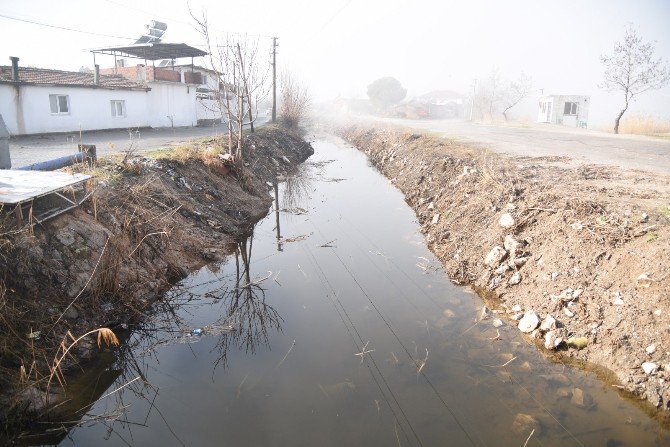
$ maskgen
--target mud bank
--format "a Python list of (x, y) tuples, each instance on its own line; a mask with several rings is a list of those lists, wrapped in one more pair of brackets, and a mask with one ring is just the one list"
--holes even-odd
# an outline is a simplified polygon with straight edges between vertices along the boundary
[(670, 410), (670, 221), (670, 180), (648, 173), (591, 165), (571, 168), (566, 157), (508, 157), (432, 135), (415, 133), (398, 128), (372, 129), (368, 127), (340, 127), (335, 132), (366, 153), (373, 164), (403, 192), (409, 205), (414, 209), (430, 249), (440, 258), (454, 282), (472, 285), (492, 300), (495, 313), (505, 314), (541, 347), (561, 359), (572, 358), (590, 362), (613, 371), (620, 382), (613, 385), (665, 410)]
[(50, 406), (62, 400), (57, 394), (59, 378), (66, 377), (106, 347), (96, 342), (97, 332), (75, 344), (51, 379), (50, 392), (54, 393), (47, 402), (46, 391), (55, 360), (74, 339), (96, 328), (109, 328), (118, 333), (129, 322), (141, 319), (155, 300), (176, 280), (207, 263), (220, 260), (234, 249), (234, 241), (249, 234), (251, 226), (266, 215), (272, 202), (272, 181), (309, 157), (314, 149), (299, 136), (274, 127), (266, 127), (246, 137), (244, 167), (234, 168), (222, 155), (224, 141), (210, 140), (143, 156), (129, 156), (104, 160), (94, 171), (95, 176), (89, 186), (94, 192), (91, 199), (74, 211), (17, 234), (2, 232), (0, 264), (3, 273), (0, 279), (0, 356), (2, 412), (3, 426), (21, 426), (26, 419), (35, 419)]

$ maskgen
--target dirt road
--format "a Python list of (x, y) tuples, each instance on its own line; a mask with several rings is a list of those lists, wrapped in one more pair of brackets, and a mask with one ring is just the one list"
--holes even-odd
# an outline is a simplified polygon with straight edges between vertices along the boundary
[(665, 175), (670, 175), (670, 139), (627, 135), (616, 135), (602, 132), (551, 125), (535, 124), (521, 126), (476, 124), (451, 120), (414, 120), (367, 117), (363, 120), (373, 123), (385, 123), (424, 130), (465, 142), (473, 142), (496, 152), (525, 156), (566, 156), (571, 158), (574, 165), (592, 164), (592, 163), (619, 167), (625, 169), (635, 169), (646, 170)]

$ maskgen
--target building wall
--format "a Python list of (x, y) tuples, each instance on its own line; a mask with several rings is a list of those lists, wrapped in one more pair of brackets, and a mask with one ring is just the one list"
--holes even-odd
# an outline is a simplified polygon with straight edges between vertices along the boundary
[(193, 126), (197, 125), (196, 96), (196, 90), (195, 86), (171, 82), (161, 82), (157, 81), (148, 83), (148, 85), (151, 89), (148, 93), (148, 102), (149, 124), (152, 127), (164, 127)]
[[(120, 128), (145, 127), (150, 125), (147, 103), (148, 92), (132, 90), (115, 90), (96, 88), (86, 88), (55, 86), (42, 86), (22, 85), (18, 87), (13, 85), (0, 85), (0, 110), (11, 134), (15, 135), (88, 130)], [(50, 94), (69, 95), (69, 114), (55, 115), (51, 113), (49, 97)], [(112, 117), (110, 100), (125, 100), (126, 117)]]
[[(545, 102), (552, 102), (551, 118), (549, 122), (553, 124), (564, 125), (575, 127), (588, 127), (588, 118), (590, 103), (590, 97), (581, 95), (549, 95), (540, 98), (540, 103)], [(565, 102), (574, 102), (578, 104), (576, 116), (564, 115)], [(544, 115), (540, 109), (538, 113), (538, 121), (544, 122), (543, 117)]]
[(175, 67), (182, 73), (182, 77), (186, 82), (192, 70), (200, 75), (200, 84), (195, 87), (208, 90), (211, 92), (199, 94), (196, 100), (196, 114), (197, 122), (221, 122), (225, 114), (221, 109), (219, 102), (215, 99), (210, 99), (204, 96), (213, 96), (218, 90), (218, 79), (215, 74), (207, 70), (203, 70), (196, 67), (192, 68), (188, 66)]
[(17, 103), (18, 99), (17, 90), (14, 85), (4, 84), (0, 84), (0, 115), (2, 115), (3, 119), (10, 134), (14, 135), (18, 133), (17, 110)]

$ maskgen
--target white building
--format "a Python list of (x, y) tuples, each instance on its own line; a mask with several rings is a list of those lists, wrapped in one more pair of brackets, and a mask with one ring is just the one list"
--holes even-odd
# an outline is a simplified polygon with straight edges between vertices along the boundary
[[(18, 58), (12, 58), (12, 66), (0, 66), (0, 112), (11, 135), (20, 135), (87, 130), (125, 128), (195, 126), (198, 122), (197, 88), (203, 83), (199, 73), (183, 73), (173, 68), (162, 68), (148, 65), (148, 61), (204, 56), (206, 52), (183, 44), (148, 43), (94, 50), (93, 54), (105, 54), (114, 56), (114, 67), (100, 70), (96, 63), (94, 73), (74, 72), (37, 68), (19, 67)], [(144, 63), (131, 67), (121, 66), (116, 56), (144, 59)]]
[(590, 97), (581, 95), (547, 95), (541, 97), (539, 101), (538, 122), (556, 124), (574, 127), (579, 127), (586, 128), (588, 123), (588, 117)]
[(129, 81), (121, 76), (99, 76), (96, 83), (95, 73), (83, 73), (35, 68), (17, 68), (15, 74), (12, 67), (0, 66), (0, 112), (11, 135), (19, 135), (86, 130), (118, 128), (145, 127), (150, 126), (150, 112), (148, 106), (148, 95), (150, 90), (147, 86)]
[[(220, 87), (221, 77), (217, 71), (196, 65), (180, 64), (173, 67), (182, 74), (182, 79), (192, 79), (200, 82), (196, 89), (196, 115), (198, 119), (198, 124), (222, 123), (225, 119), (225, 113), (222, 109), (220, 101), (219, 103)], [(231, 94), (231, 100), (234, 99)]]

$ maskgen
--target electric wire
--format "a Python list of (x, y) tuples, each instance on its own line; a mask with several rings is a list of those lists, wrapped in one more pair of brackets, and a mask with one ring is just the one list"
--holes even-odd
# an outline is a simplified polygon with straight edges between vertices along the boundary
[(95, 32), (76, 29), (42, 22), (12, 16), (0, 13), (0, 18), (3, 18), (31, 24), (36, 25), (52, 28), (73, 32), (104, 37), (109, 37), (119, 39), (131, 40), (135, 40), (135, 38), (124, 36), (119, 36)]
[[(356, 341), (356, 337), (351, 333), (352, 329), (356, 332), (362, 344), (362, 339), (358, 333), (353, 322), (346, 311), (329, 282), (325, 273), (312, 253), (308, 251), (309, 249), (304, 246), (303, 247), (308, 255), (308, 260), (317, 271), (317, 276), (327, 296), (329, 296), (328, 289), (323, 281), (327, 282), (335, 299), (342, 309), (341, 312), (335, 301), (331, 301), (331, 303), (337, 312), (351, 339), (356, 349), (362, 349)], [(370, 365), (366, 363), (366, 365), (370, 374), (378, 388), (384, 400), (393, 414), (395, 421), (398, 421), (398, 417), (393, 406), (386, 395), (374, 373), (370, 367)], [(400, 427), (408, 443), (410, 443), (409, 437), (403, 425), (399, 424)], [(343, 311), (346, 316), (349, 323), (348, 325), (342, 314)], [(371, 353), (369, 357), (373, 357)], [(407, 423), (411, 426), (408, 420)]]
[[(583, 443), (566, 427), (540, 402), (510, 373), (512, 380), (530, 396), (557, 424), (571, 437), (580, 445), (583, 447)], [(379, 251), (382, 250), (373, 242), (359, 229), (350, 221), (339, 212), (337, 209), (336, 211), (340, 218), (348, 222), (350, 226), (360, 233), (373, 247)], [(430, 298), (430, 296), (403, 270), (389, 258), (389, 261), (407, 278), (411, 281), (421, 290), (423, 294)], [(398, 338), (393, 330), (389, 325), (389, 328), (412, 361), (416, 362), (410, 354), (407, 349)], [(434, 389), (441, 401), (442, 397), (437, 392), (428, 378), (425, 373), (421, 372), (422, 376), (426, 379), (430, 386)], [(367, 295), (362, 288), (351, 272), (349, 272), (352, 277), (363, 293)], [(334, 249), (333, 251), (348, 272), (349, 270)], [(384, 319), (383, 315), (379, 312), (380, 318)], [(370, 300), (371, 304), (376, 308), (373, 302)], [(384, 320), (387, 325), (389, 324)], [(446, 402), (442, 402), (446, 405)], [(319, 232), (321, 231), (317, 228)]]

